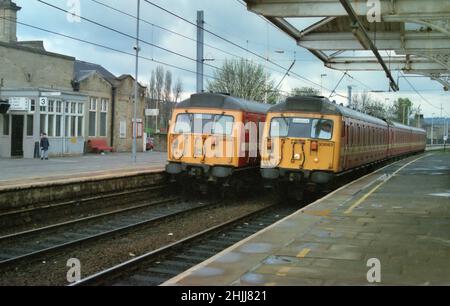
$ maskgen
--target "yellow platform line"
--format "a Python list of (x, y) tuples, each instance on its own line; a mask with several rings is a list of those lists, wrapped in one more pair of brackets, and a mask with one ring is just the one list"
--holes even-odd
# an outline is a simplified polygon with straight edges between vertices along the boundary
[(374, 193), (381, 187), (394, 177), (401, 171), (410, 165), (422, 159), (427, 156), (422, 156), (406, 164), (393, 173), (392, 175), (387, 177), (384, 181), (379, 184), (372, 189), (359, 200), (355, 203), (347, 210), (346, 210), (344, 214), (351, 214), (353, 211), (355, 209), (363, 203)]
[(285, 277), (289, 271), (292, 269), (289, 267), (284, 267), (282, 268), (278, 271), (276, 275), (280, 277)]
[(306, 248), (302, 250), (297, 256), (297, 258), (304, 258), (310, 253), (311, 249)]

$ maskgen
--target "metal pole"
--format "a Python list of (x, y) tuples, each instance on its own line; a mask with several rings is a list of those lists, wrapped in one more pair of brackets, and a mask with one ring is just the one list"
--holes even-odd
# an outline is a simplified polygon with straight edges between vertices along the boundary
[(204, 82), (203, 78), (204, 74), (204, 11), (197, 11), (197, 93), (200, 93), (204, 91)]
[(352, 107), (352, 86), (348, 86), (348, 101), (349, 107)]
[(323, 94), (323, 78), (328, 76), (326, 75), (328, 74), (321, 74), (321, 96), (325, 96)]
[(446, 124), (446, 130), (445, 128), (446, 140), (444, 142), (444, 153), (446, 150), (446, 146), (448, 139), (448, 119), (447, 117), (445, 118)]
[(137, 130), (138, 132), (137, 125), (137, 105), (139, 97), (138, 88), (138, 83), (139, 61), (139, 56), (140, 48), (139, 44), (140, 22), (140, 0), (137, 0), (137, 16), (136, 39), (136, 44), (135, 49), (136, 53), (135, 64), (135, 70), (134, 99), (134, 103), (133, 136), (132, 159), (136, 164), (137, 161)]
[(434, 140), (434, 113), (432, 119), (431, 134), (431, 146), (433, 146)]

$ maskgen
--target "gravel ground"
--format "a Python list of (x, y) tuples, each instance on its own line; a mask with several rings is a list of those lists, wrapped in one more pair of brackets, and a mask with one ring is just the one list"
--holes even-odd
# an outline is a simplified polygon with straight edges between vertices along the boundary
[(69, 269), (66, 265), (68, 259), (75, 258), (80, 260), (82, 266), (81, 270), (83, 278), (128, 260), (182, 239), (211, 227), (255, 211), (273, 204), (275, 200), (261, 197), (254, 199), (235, 202), (230, 201), (222, 206), (212, 209), (204, 210), (175, 219), (171, 221), (122, 236), (118, 236), (105, 240), (85, 243), (82, 247), (73, 247), (59, 254), (37, 260), (33, 263), (26, 263), (6, 271), (0, 270), (0, 286), (13, 285), (41, 285), (45, 286), (58, 285), (67, 285), (66, 275)]

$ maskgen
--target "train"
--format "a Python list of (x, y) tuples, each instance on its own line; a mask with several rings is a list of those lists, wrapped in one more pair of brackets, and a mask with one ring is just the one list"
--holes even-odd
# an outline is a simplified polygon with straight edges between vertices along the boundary
[(215, 189), (222, 194), (232, 189), (231, 193), (239, 192), (247, 186), (253, 185), (260, 176), (260, 139), (262, 135), (259, 131), (265, 125), (266, 117), (270, 105), (233, 97), (227, 94), (205, 93), (198, 93), (176, 105), (169, 125), (168, 140), (168, 163), (165, 170), (171, 177), (171, 181), (180, 183), (184, 193), (195, 191), (205, 194)]
[(319, 188), (330, 186), (338, 179), (363, 168), (371, 167), (389, 160), (426, 151), (426, 134), (424, 130), (377, 118), (337, 104), (324, 97), (310, 96), (308, 97), (291, 97), (284, 102), (274, 106), (268, 111), (263, 136), (261, 167), (261, 174), (267, 188), (279, 188), (283, 194), (293, 192), (295, 197), (301, 198), (306, 188), (311, 187)]

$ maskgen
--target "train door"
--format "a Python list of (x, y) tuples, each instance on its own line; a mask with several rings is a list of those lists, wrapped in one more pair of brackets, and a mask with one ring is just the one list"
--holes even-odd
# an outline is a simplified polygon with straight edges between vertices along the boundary
[(344, 148), (343, 152), (343, 156), (342, 169), (343, 170), (347, 169), (348, 161), (348, 154), (350, 142), (350, 138), (349, 123), (347, 119), (344, 119), (343, 122), (343, 137), (341, 143), (342, 143)]
[(22, 115), (12, 115), (12, 120), (11, 141), (11, 156), (14, 157), (23, 157), (24, 154), (23, 149), (24, 127), (24, 116)]

